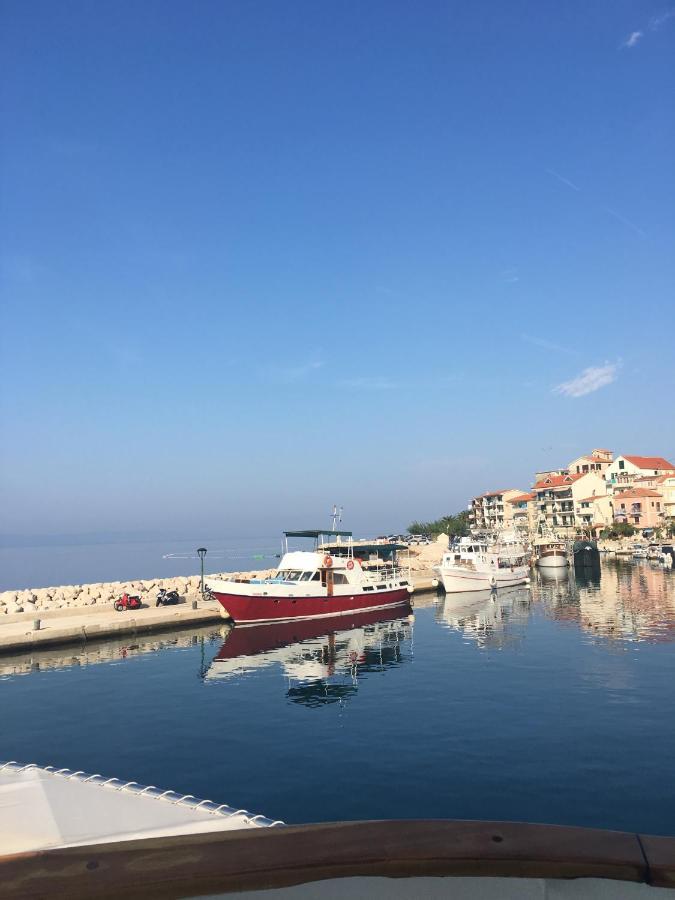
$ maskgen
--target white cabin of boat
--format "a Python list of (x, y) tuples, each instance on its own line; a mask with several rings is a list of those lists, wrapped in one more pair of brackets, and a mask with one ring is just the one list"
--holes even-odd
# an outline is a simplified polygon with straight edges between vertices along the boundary
[[(338, 596), (358, 593), (381, 592), (404, 587), (411, 593), (413, 589), (409, 571), (399, 566), (397, 555), (399, 551), (407, 549), (406, 545), (389, 542), (354, 541), (350, 531), (317, 530), (284, 531), (283, 552), (277, 571), (271, 576), (264, 578), (244, 578), (210, 575), (206, 580), (209, 587), (216, 592), (225, 589), (231, 593), (247, 594), (264, 597), (289, 597)], [(312, 550), (289, 549), (289, 539), (311, 539), (314, 545)]]

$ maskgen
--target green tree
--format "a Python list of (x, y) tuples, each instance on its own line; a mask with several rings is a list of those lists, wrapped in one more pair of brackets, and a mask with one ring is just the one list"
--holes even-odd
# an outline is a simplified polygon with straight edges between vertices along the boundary
[(600, 537), (606, 539), (617, 539), (621, 537), (632, 537), (635, 533), (635, 528), (629, 523), (613, 523), (615, 524), (607, 528), (602, 531)]
[(447, 515), (431, 522), (424, 522), (414, 521), (408, 527), (408, 533), (413, 534), (426, 534), (432, 536), (436, 536), (442, 533), (460, 537), (468, 535), (469, 531), (469, 516), (468, 511), (464, 510), (454, 515)]

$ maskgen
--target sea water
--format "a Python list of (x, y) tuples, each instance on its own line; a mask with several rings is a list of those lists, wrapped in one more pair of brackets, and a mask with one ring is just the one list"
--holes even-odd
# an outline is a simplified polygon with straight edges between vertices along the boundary
[(606, 561), (598, 575), (533, 576), (533, 584), (496, 595), (419, 595), (413, 611), (403, 610), (375, 621), (325, 622), (302, 632), (212, 627), (0, 657), (0, 758), (80, 769), (181, 791), (292, 822), (407, 817), (512, 820), (591, 826), (659, 834), (675, 834), (675, 575), (650, 563)]

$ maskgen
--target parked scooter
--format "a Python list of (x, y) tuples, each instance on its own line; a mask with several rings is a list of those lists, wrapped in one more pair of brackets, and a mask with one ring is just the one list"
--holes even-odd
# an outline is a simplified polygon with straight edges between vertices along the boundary
[(131, 595), (124, 593), (121, 598), (117, 599), (114, 603), (114, 608), (117, 611), (132, 610), (142, 609), (142, 602), (140, 596), (136, 595)]
[(156, 607), (167, 605), (174, 605), (180, 603), (181, 599), (180, 596), (176, 590), (167, 591), (166, 589), (162, 588), (159, 592), (156, 599)]

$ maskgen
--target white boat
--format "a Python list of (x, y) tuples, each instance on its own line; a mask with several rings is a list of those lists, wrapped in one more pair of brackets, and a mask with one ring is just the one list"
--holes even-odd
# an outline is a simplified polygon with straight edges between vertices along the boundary
[[(240, 626), (246, 626), (314, 619), (332, 618), (361, 612), (406, 606), (414, 589), (409, 572), (402, 569), (397, 563), (397, 552), (408, 548), (403, 544), (353, 541), (351, 531), (319, 530), (285, 531), (285, 549), (276, 572), (271, 578), (247, 578), (211, 575), (206, 579), (207, 587), (223, 607), (227, 616)], [(288, 538), (314, 540), (312, 551), (289, 550)]]
[(69, 769), (0, 762), (0, 856), (131, 841), (265, 827), (284, 824), (243, 810), (167, 790)]
[(534, 540), (535, 563), (540, 568), (565, 568), (569, 566), (569, 557), (568, 546), (564, 541), (548, 537), (542, 537)]
[(650, 560), (661, 562), (662, 552), (660, 544), (656, 543), (650, 543), (647, 549), (647, 558)]
[(641, 543), (634, 543), (632, 546), (632, 554), (633, 558), (638, 559), (644, 559), (648, 558), (648, 549), (646, 545)]
[(493, 590), (525, 583), (529, 580), (528, 554), (518, 535), (511, 531), (505, 531), (493, 538), (468, 537), (451, 546), (444, 555), (441, 563), (437, 568), (446, 593), (487, 590)]

